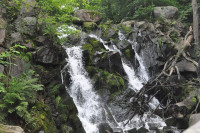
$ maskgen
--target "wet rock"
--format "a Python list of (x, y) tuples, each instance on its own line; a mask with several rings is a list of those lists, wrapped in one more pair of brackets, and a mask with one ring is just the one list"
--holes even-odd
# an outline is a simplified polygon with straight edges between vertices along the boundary
[(0, 132), (3, 133), (25, 133), (23, 129), (21, 127), (17, 126), (6, 125), (0, 124)]
[(35, 61), (40, 63), (45, 64), (55, 65), (59, 64), (59, 56), (57, 52), (59, 52), (54, 49), (56, 48), (51, 48), (47, 46), (42, 46), (44, 47), (40, 47), (39, 51), (38, 49), (35, 55)]
[(168, 19), (177, 17), (178, 13), (178, 8), (177, 8), (173, 6), (166, 6), (162, 7), (155, 7), (154, 10), (154, 16), (157, 18), (163, 17)]
[(146, 128), (142, 127), (139, 129), (138, 128), (138, 133), (148, 133), (149, 132)]
[(113, 128), (113, 133), (123, 133), (123, 130), (120, 128)]
[(120, 53), (116, 52), (118, 53), (110, 53), (112, 54), (108, 57), (110, 62), (111, 62), (109, 65), (110, 72), (117, 73), (119, 73), (121, 75), (125, 75), (125, 72), (123, 68), (121, 57)]
[(11, 33), (11, 44), (19, 42), (23, 42), (23, 40), (22, 35), (18, 32), (14, 32), (16, 33)]
[(0, 44), (1, 46), (3, 42), (4, 42), (6, 34), (6, 30), (4, 29), (0, 29)]
[(149, 129), (152, 130), (156, 130), (160, 127), (162, 127), (161, 123), (148, 123)]
[(109, 124), (107, 123), (102, 123), (98, 125), (99, 131), (99, 133), (113, 132), (113, 131)]
[(91, 22), (100, 23), (103, 18), (102, 14), (101, 13), (89, 10), (81, 9), (82, 10), (77, 10), (75, 13), (75, 17), (79, 18), (82, 22)]
[(199, 113), (197, 114), (191, 114), (191, 115), (189, 119), (189, 126), (193, 126), (194, 125), (200, 121), (200, 114)]
[(128, 133), (137, 133), (137, 129), (135, 128), (130, 130), (129, 129)]
[(193, 63), (186, 60), (183, 60), (181, 61), (176, 64), (180, 72), (188, 71), (191, 72), (197, 72), (197, 68), (196, 67)]

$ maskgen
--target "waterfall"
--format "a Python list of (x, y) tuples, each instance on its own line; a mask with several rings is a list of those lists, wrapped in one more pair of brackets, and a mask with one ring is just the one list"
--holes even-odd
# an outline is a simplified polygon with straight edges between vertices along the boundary
[[(66, 52), (68, 56), (67, 60), (67, 64), (68, 70), (70, 74), (72, 83), (71, 84), (69, 88), (67, 88), (68, 93), (71, 95), (78, 110), (78, 116), (80, 119), (86, 132), (89, 133), (98, 133), (98, 127), (97, 129), (98, 124), (104, 121), (104, 118), (103, 109), (101, 105), (99, 96), (94, 92), (93, 87), (89, 78), (88, 79), (88, 74), (84, 68), (83, 62), (82, 59), (82, 50), (80, 46), (76, 46), (78, 47), (73, 47), (69, 48), (65, 47)], [(66, 71), (64, 68), (63, 72)], [(62, 81), (64, 80), (63, 78)]]
[[(87, 72), (84, 67), (82, 56), (82, 50), (81, 46), (77, 46), (71, 47), (64, 46), (68, 58), (66, 58), (67, 64), (61, 72), (62, 82), (64, 83), (65, 79), (63, 74), (67, 71), (69, 72), (71, 79), (71, 83), (69, 87), (65, 86), (68, 92), (72, 98), (78, 110), (78, 116), (80, 119), (86, 132), (87, 133), (99, 133), (98, 125), (102, 123), (108, 123), (113, 128), (121, 128), (124, 132), (133, 128), (139, 128), (144, 126), (149, 130), (149, 123), (156, 123), (161, 125), (158, 127), (163, 127), (165, 124), (161, 118), (157, 116), (151, 114), (151, 112), (146, 112), (143, 116), (135, 115), (131, 121), (126, 120), (118, 122), (117, 121), (114, 114), (112, 112), (112, 108), (109, 107), (101, 102), (101, 98), (95, 93), (94, 88), (91, 82)], [(129, 88), (137, 92), (143, 87), (143, 83), (147, 82), (149, 78), (145, 67), (142, 59), (133, 47), (138, 44), (134, 41), (126, 40), (131, 43), (133, 48), (135, 52), (135, 57), (139, 63), (139, 74), (137, 74), (130, 62), (124, 57), (119, 49), (114, 45), (107, 46), (105, 41), (93, 34), (88, 35), (92, 38), (96, 38), (98, 41), (102, 42), (105, 48), (109, 51), (115, 52), (119, 52), (121, 56), (122, 61), (122, 65), (126, 74), (127, 74), (129, 84)], [(58, 28), (59, 33), (62, 35), (57, 36), (61, 39), (66, 37), (69, 35), (66, 31), (72, 30), (77, 30), (73, 26), (69, 26), (66, 30), (61, 27)], [(160, 103), (153, 97), (149, 105), (153, 111)], [(124, 40), (127, 38), (119, 31), (119, 40)], [(128, 122), (128, 123), (125, 127), (124, 124)], [(140, 75), (139, 77), (136, 75)]]
[[(108, 51), (119, 52), (121, 56), (122, 63), (124, 70), (128, 77), (129, 87), (130, 88), (136, 92), (137, 92), (143, 87), (143, 83), (146, 83), (149, 79), (148, 73), (144, 65), (144, 63), (142, 59), (136, 51), (135, 48), (137, 44), (137, 42), (129, 40), (127, 40), (130, 44), (131, 42), (132, 47), (134, 50), (135, 54), (135, 58), (138, 60), (139, 64), (139, 74), (140, 78), (137, 77), (134, 68), (122, 55), (121, 51), (114, 45), (110, 46), (110, 47), (105, 44), (107, 43), (100, 38), (93, 34), (88, 35), (92, 38), (94, 38), (103, 43), (104, 46)], [(149, 112), (145, 112), (143, 116), (137, 115), (134, 116), (131, 121), (127, 120), (119, 122), (118, 121), (118, 126), (124, 130), (122, 131), (126, 131), (135, 128), (146, 127), (144, 128), (149, 129), (149, 124), (153, 123), (154, 124), (161, 128), (165, 126), (166, 126), (165, 122), (158, 116), (151, 114), (150, 110)], [(155, 110), (159, 105), (159, 101), (154, 97), (150, 102), (149, 105), (151, 109), (151, 110)], [(126, 40), (126, 38), (119, 30), (118, 34), (120, 42), (121, 41)], [(125, 126), (124, 125), (125, 123), (129, 123)], [(114, 119), (115, 118), (115, 114), (113, 114)], [(112, 109), (109, 110), (112, 112)]]

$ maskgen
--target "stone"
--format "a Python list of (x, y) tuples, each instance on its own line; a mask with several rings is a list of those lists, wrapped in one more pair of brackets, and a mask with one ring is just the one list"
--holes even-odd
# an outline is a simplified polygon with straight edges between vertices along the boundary
[(0, 73), (3, 73), (4, 71), (4, 66), (0, 64)]
[(188, 129), (183, 132), (184, 133), (200, 133), (200, 121), (198, 122), (192, 126), (188, 128)]
[(11, 63), (13, 63), (10, 71), (11, 75), (12, 76), (16, 77), (23, 73), (24, 69), (24, 68), (26, 64), (25, 60), (22, 58), (20, 60), (20, 58), (16, 56), (14, 61)]
[(24, 24), (28, 26), (32, 26), (36, 25), (36, 21), (37, 22), (35, 17), (25, 17), (23, 20)]
[(6, 8), (0, 6), (0, 18), (3, 17), (4, 14), (6, 14)]
[(7, 25), (7, 22), (2, 18), (0, 18), (0, 29), (5, 29)]
[(0, 124), (0, 132), (3, 133), (25, 133), (23, 129), (21, 127), (17, 126), (6, 125)]
[(109, 124), (107, 123), (102, 123), (98, 125), (99, 131), (99, 133), (112, 132), (113, 132), (113, 131)]
[(132, 26), (133, 28), (136, 21), (132, 20), (128, 21), (127, 21), (120, 23), (123, 25), (121, 26), (130, 27), (131, 28)]
[(146, 128), (142, 127), (139, 129), (138, 128), (138, 133), (148, 133), (149, 132)]
[(1, 46), (4, 41), (6, 36), (6, 30), (4, 29), (0, 29), (0, 44)]
[(103, 18), (102, 14), (101, 13), (89, 10), (81, 9), (82, 10), (78, 10), (76, 11), (74, 16), (80, 19), (80, 21), (85, 22), (91, 22), (100, 23)]
[(190, 118), (189, 119), (189, 125), (190, 127), (194, 125), (200, 121), (200, 113), (196, 114), (191, 114)]
[(47, 46), (42, 46), (44, 47), (40, 47), (40, 48), (36, 53), (35, 57), (35, 61), (39, 62), (43, 64), (48, 64), (55, 65), (59, 64), (59, 58), (58, 54), (56, 50)]
[(22, 7), (21, 5), (22, 9), (20, 10), (20, 14), (22, 14), (24, 16), (31, 16), (35, 15), (34, 8), (35, 7), (37, 2), (34, 0), (24, 0), (22, 3)]
[(154, 17), (158, 18), (162, 18), (163, 17), (167, 19), (173, 18), (177, 17), (178, 13), (178, 8), (177, 8), (173, 6), (165, 6), (161, 7), (155, 7), (154, 10)]
[(0, 54), (6, 50), (2, 47), (0, 47)]
[(113, 128), (113, 133), (123, 133), (123, 130), (120, 128)]
[(19, 42), (23, 42), (23, 40), (22, 35), (18, 32), (14, 32), (16, 33), (11, 33), (11, 44)]
[(180, 72), (188, 71), (189, 72), (197, 72), (197, 69), (193, 63), (186, 60), (183, 60), (181, 61), (176, 64)]

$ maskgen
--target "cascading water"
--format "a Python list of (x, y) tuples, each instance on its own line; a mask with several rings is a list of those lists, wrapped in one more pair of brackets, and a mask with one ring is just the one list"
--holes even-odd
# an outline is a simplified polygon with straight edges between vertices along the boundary
[[(139, 128), (145, 125), (148, 130), (148, 123), (157, 123), (161, 124), (160, 127), (164, 126), (162, 119), (154, 115), (154, 117), (150, 117), (150, 112), (146, 112), (143, 116), (135, 115), (132, 120), (125, 126), (124, 125), (128, 120), (117, 122), (116, 117), (115, 119), (115, 114), (112, 114), (112, 109), (105, 105), (100, 105), (102, 104), (99, 96), (95, 93), (93, 89), (94, 89), (92, 84), (88, 76), (88, 74), (84, 67), (82, 59), (82, 50), (80, 45), (75, 47), (64, 47), (68, 57), (66, 60), (67, 64), (61, 72), (62, 82), (64, 83), (63, 75), (67, 70), (71, 77), (71, 84), (68, 88), (66, 87), (68, 92), (73, 99), (76, 106), (78, 110), (78, 116), (80, 119), (86, 132), (87, 133), (99, 133), (98, 125), (101, 123), (109, 123), (110, 126), (114, 128), (119, 127), (124, 131), (129, 130), (133, 128)], [(128, 77), (129, 84), (129, 88), (133, 89), (136, 92), (140, 90), (145, 82), (148, 81), (148, 74), (145, 68), (141, 57), (135, 51), (136, 55), (136, 59), (139, 61), (140, 67), (139, 66), (140, 72), (140, 78), (137, 77), (134, 69), (131, 64), (126, 62), (129, 62), (122, 56), (122, 64), (125, 71)], [(108, 47), (105, 42), (100, 38), (95, 35), (91, 34), (90, 37), (95, 38), (99, 41), (103, 43), (104, 47), (108, 50), (114, 52), (118, 52), (122, 55), (121, 51), (114, 45)], [(154, 97), (149, 104), (149, 105), (153, 111), (158, 105), (159, 103)], [(65, 30), (61, 27), (58, 29), (61, 34), (58, 38), (64, 38), (68, 36)], [(119, 40), (123, 40), (126, 39), (124, 35), (119, 32)], [(76, 30), (75, 28), (70, 26), (67, 30)], [(134, 47), (135, 42), (128, 40)]]
[[(132, 48), (134, 49), (136, 59), (138, 60), (140, 66), (139, 67), (139, 72), (140, 78), (137, 77), (134, 69), (131, 64), (132, 63), (126, 63), (125, 64), (126, 60), (125, 58), (121, 56), (123, 66), (124, 70), (128, 77), (129, 87), (130, 88), (136, 92), (138, 92), (143, 86), (142, 82), (143, 83), (147, 82), (149, 79), (148, 72), (147, 72), (142, 59), (139, 55), (134, 48), (136, 46), (137, 42), (136, 42), (128, 40), (127, 41), (132, 44)], [(142, 116), (136, 115), (130, 120), (131, 121), (127, 120), (120, 122), (118, 122), (118, 126), (124, 130), (125, 131), (129, 130), (133, 128), (139, 128), (143, 126), (145, 126), (146, 129), (149, 129), (149, 125), (147, 124), (152, 123), (157, 124), (157, 126), (162, 128), (163, 127), (166, 125), (163, 120), (159, 117), (155, 115), (152, 115), (151, 112), (147, 112)], [(114, 45), (113, 45), (109, 47), (106, 44), (102, 39), (93, 34), (90, 34), (92, 35), (88, 35), (92, 38), (94, 38), (103, 43), (104, 46), (107, 50), (115, 52), (118, 52), (122, 55), (121, 51)], [(152, 99), (149, 104), (151, 110), (155, 110), (158, 106), (159, 105), (159, 101), (155, 98), (152, 98)], [(126, 40), (126, 37), (119, 31), (118, 36), (119, 34), (119, 41)], [(113, 113), (113, 117), (115, 117), (114, 115)], [(128, 123), (125, 125), (123, 124)], [(112, 110), (111, 108), (110, 110)]]
[[(104, 119), (103, 109), (101, 105), (99, 96), (95, 94), (94, 90), (93, 92), (93, 87), (89, 78), (88, 79), (88, 74), (84, 68), (82, 60), (82, 50), (80, 46), (76, 46), (78, 47), (65, 48), (66, 52), (68, 56), (67, 63), (68, 61), (67, 67), (68, 67), (72, 82), (70, 88), (67, 88), (68, 92), (71, 96), (73, 99), (78, 110), (78, 115), (82, 123), (84, 128), (87, 133), (98, 133), (98, 130), (97, 125), (105, 120)], [(62, 70), (65, 71), (67, 70)]]

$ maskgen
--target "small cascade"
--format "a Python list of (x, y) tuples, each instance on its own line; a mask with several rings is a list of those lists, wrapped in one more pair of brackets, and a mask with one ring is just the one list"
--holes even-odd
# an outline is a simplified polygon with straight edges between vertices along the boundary
[[(142, 59), (139, 55), (134, 48), (137, 46), (137, 42), (136, 42), (128, 40), (127, 41), (132, 44), (132, 48), (133, 48), (135, 53), (135, 57), (138, 61), (140, 66), (139, 67), (139, 74), (140, 78), (138, 78), (134, 69), (131, 63), (125, 63), (128, 62), (125, 58), (126, 57), (121, 56), (122, 62), (122, 63), (124, 70), (128, 77), (129, 84), (129, 88), (130, 88), (136, 92), (137, 92), (143, 87), (143, 83), (146, 83), (149, 79), (148, 73), (145, 67)], [(135, 128), (146, 127), (144, 128), (149, 129), (149, 125), (154, 124), (161, 128), (165, 126), (166, 126), (165, 122), (158, 116), (152, 114), (151, 111), (147, 112), (145, 112), (143, 116), (137, 115), (136, 115), (130, 120), (131, 121), (127, 120), (120, 122), (118, 122), (118, 126), (125, 131)], [(103, 43), (104, 47), (109, 51), (118, 52), (122, 55), (121, 51), (114, 45), (113, 45), (109, 47), (106, 44), (102, 39), (93, 34), (90, 34), (92, 35), (88, 35), (92, 38), (94, 38)], [(150, 110), (155, 110), (159, 105), (159, 101), (155, 98), (152, 98), (152, 99), (149, 104), (150, 108)], [(118, 36), (119, 34), (119, 40), (121, 41), (126, 40), (126, 37), (119, 31)], [(115, 114), (113, 114), (113, 117), (116, 121), (115, 117)], [(110, 110), (111, 113), (112, 111), (112, 109), (108, 109)]]
[[(67, 62), (67, 66), (64, 68), (68, 68), (70, 70), (68, 70), (70, 74), (72, 82), (70, 87), (66, 89), (73, 99), (78, 110), (78, 115), (82, 123), (84, 128), (87, 133), (98, 133), (98, 129), (97, 127), (99, 123), (103, 122), (105, 118), (104, 119), (103, 109), (101, 105), (99, 96), (93, 91), (93, 87), (89, 78), (88, 79), (88, 74), (84, 68), (82, 58), (82, 50), (80, 46), (78, 47), (65, 48), (66, 52), (68, 56)], [(67, 70), (63, 69), (62, 72), (66, 71)], [(63, 78), (62, 81), (64, 80)]]
[[(143, 82), (147, 82), (149, 79), (148, 73), (145, 67), (142, 57), (140, 56), (139, 55), (136, 50), (135, 50), (137, 45), (138, 45), (136, 41), (132, 40), (134, 41), (128, 40), (127, 40), (125, 36), (123, 36), (125, 35), (121, 33), (121, 31), (118, 32), (119, 38), (119, 40), (123, 41), (121, 40), (126, 40), (130, 43), (132, 44), (132, 49), (133, 49), (135, 53), (135, 57), (138, 61), (140, 66), (139, 69), (139, 74), (138, 74), (143, 81)], [(139, 34), (141, 34), (140, 32)]]

